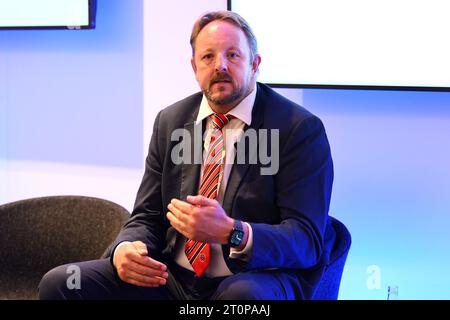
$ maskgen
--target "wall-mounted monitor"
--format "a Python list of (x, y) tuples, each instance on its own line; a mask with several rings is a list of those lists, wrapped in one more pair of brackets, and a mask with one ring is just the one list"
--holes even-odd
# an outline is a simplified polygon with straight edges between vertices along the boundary
[(95, 26), (96, 0), (0, 0), (0, 29), (93, 29)]
[(242, 15), (252, 26), (258, 39), (262, 60), (259, 80), (277, 86), (350, 88), (373, 89), (396, 89), (450, 91), (450, 1), (438, 0), (415, 0), (403, 1), (381, 0), (374, 1), (346, 0), (337, 1), (333, 0), (228, 0), (228, 8)]

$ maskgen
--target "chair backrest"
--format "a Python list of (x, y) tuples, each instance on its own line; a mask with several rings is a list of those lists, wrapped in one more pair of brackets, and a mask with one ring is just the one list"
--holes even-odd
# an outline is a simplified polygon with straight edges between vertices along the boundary
[[(36, 286), (44, 274), (54, 267), (67, 263), (100, 258), (108, 247), (116, 237), (125, 221), (129, 218), (129, 212), (124, 208), (112, 202), (98, 198), (79, 196), (52, 196), (22, 200), (6, 204), (0, 206), (0, 299), (7, 297), (11, 290)], [(16, 292), (19, 296), (26, 293)]]
[(313, 297), (314, 300), (336, 300), (338, 297), (339, 289), (343, 271), (346, 260), (351, 244), (351, 235), (345, 225), (334, 217), (330, 217), (331, 221), (331, 226), (334, 230), (336, 236), (330, 256), (330, 260), (325, 269), (323, 276)]

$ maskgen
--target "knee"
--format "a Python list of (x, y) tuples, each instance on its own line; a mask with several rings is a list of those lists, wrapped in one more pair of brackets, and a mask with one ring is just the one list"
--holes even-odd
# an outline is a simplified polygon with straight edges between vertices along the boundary
[(44, 300), (55, 300), (64, 299), (64, 293), (67, 288), (67, 270), (66, 266), (59, 266), (47, 272), (42, 278), (39, 284), (38, 289), (39, 295), (39, 299)]
[(266, 299), (264, 293), (261, 289), (259, 285), (249, 280), (245, 280), (245, 279), (233, 281), (229, 281), (228, 282), (226, 278), (221, 284), (216, 292), (214, 299), (219, 300), (261, 300)]

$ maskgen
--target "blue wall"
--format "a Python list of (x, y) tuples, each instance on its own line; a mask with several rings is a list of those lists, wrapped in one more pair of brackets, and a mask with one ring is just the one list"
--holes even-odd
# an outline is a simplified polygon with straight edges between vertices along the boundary
[(143, 85), (142, 0), (125, 1), (121, 0), (98, 0), (97, 29), (76, 31), (62, 30), (24, 30), (0, 31), (0, 159), (60, 162), (95, 165), (140, 168), (143, 160)]
[[(335, 169), (335, 179), (330, 214), (340, 219), (346, 224), (353, 236), (353, 242), (342, 281), (340, 299), (387, 299), (387, 286), (398, 286), (398, 299), (450, 299), (450, 255), (449, 251), (450, 235), (450, 93), (309, 89), (303, 91), (304, 106), (321, 117), (326, 127), (332, 149)], [(371, 266), (375, 266), (380, 271), (379, 288), (374, 284)]]

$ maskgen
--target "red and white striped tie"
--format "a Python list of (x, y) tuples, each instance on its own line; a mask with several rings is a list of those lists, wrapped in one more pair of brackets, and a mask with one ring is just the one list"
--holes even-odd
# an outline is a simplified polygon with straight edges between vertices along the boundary
[[(219, 114), (213, 114), (209, 116), (214, 126), (212, 133), (207, 155), (204, 160), (199, 190), (199, 194), (209, 198), (213, 199), (217, 198), (220, 173), (223, 157), (223, 151), (224, 147), (222, 129), (234, 116), (229, 115)], [(208, 267), (210, 262), (210, 245), (211, 244), (188, 239), (185, 245), (185, 253), (197, 276), (200, 277)]]

